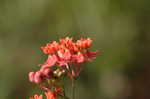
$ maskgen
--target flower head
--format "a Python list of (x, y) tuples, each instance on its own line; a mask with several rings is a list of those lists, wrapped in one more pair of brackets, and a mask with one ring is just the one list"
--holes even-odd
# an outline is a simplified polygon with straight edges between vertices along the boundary
[[(50, 43), (49, 42), (46, 46), (42, 47), (43, 52), (46, 54), (48, 54), (48, 58), (45, 63), (41, 65), (44, 69), (45, 67), (58, 66), (66, 66), (66, 68), (68, 68), (67, 65), (74, 64), (79, 64), (90, 61), (94, 58), (95, 58), (95, 55), (99, 52), (93, 52), (89, 51), (88, 47), (89, 48), (90, 48), (92, 44), (92, 40), (89, 38), (81, 38), (81, 39), (76, 41), (75, 43), (73, 40), (73, 38), (65, 37), (67, 38), (60, 39), (59, 42), (53, 41), (55, 42)], [(79, 71), (76, 70), (82, 70), (78, 68), (81, 68), (79, 67), (74, 67), (77, 69), (71, 70), (70, 69), (71, 74), (77, 75), (77, 71), (78, 73), (79, 75)]]
[[(99, 52), (97, 51), (93, 52), (89, 50), (92, 44), (92, 40), (89, 38), (82, 38), (76, 41), (73, 41), (73, 38), (66, 37), (59, 40), (58, 42), (56, 41), (51, 42), (42, 47), (41, 48), (44, 53), (48, 55), (48, 57), (46, 61), (42, 64), (39, 66), (41, 66), (40, 70), (39, 70), (35, 72), (31, 72), (28, 74), (29, 78), (29, 81), (35, 84), (45, 92), (46, 99), (57, 99), (60, 97), (64, 99), (68, 99), (66, 95), (65, 97), (65, 92), (63, 88), (64, 83), (63, 85), (62, 79), (64, 79), (64, 77), (69, 77), (73, 79), (77, 77), (80, 73), (82, 70), (82, 63), (92, 61), (95, 57), (95, 55)], [(35, 94), (34, 96), (29, 98), (30, 99), (43, 99), (42, 96), (43, 95), (39, 95)], [(66, 76), (67, 74), (68, 76)]]
[(73, 38), (66, 37), (66, 38), (58, 40), (60, 41), (58, 42), (55, 41), (51, 43), (48, 43), (46, 46), (42, 47), (43, 52), (47, 54), (49, 54), (47, 61), (41, 66), (46, 67), (50, 67), (55, 65), (62, 66), (66, 64), (75, 63), (82, 63), (87, 61), (88, 60), (93, 58), (95, 54), (95, 53), (89, 51), (88, 49), (92, 44), (92, 40), (89, 38), (80, 38), (82, 39), (75, 41), (77, 42), (73, 42)]

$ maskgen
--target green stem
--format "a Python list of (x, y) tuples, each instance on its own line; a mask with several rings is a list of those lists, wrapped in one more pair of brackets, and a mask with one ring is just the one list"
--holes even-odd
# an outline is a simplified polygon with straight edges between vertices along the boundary
[(72, 78), (72, 99), (75, 99), (75, 80), (76, 79)]

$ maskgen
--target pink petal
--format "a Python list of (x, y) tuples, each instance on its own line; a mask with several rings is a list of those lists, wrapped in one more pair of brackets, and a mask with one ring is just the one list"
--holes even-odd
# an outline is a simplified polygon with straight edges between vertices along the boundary
[(80, 54), (76, 55), (76, 57), (77, 63), (81, 63), (84, 62), (85, 58), (84, 58), (83, 54)]
[(87, 51), (84, 55), (85, 56), (88, 58), (95, 58), (95, 56), (93, 55), (95, 55), (100, 51), (91, 52)]
[(30, 82), (34, 82), (34, 78), (35, 72), (31, 72), (27, 75), (29, 76), (29, 80)]
[(71, 56), (71, 55), (70, 51), (64, 51), (66, 52), (60, 51), (58, 51), (58, 55), (60, 59), (66, 60), (70, 60)]
[(58, 60), (56, 55), (51, 55), (53, 56), (49, 55), (47, 61), (41, 66), (46, 67), (50, 67), (54, 65), (55, 65), (55, 64), (57, 61)]
[(64, 54), (64, 60), (70, 60), (71, 56), (71, 55), (70, 51), (66, 51)]
[(37, 83), (37, 84), (42, 82), (42, 73), (39, 71), (35, 73), (34, 78), (34, 82)]

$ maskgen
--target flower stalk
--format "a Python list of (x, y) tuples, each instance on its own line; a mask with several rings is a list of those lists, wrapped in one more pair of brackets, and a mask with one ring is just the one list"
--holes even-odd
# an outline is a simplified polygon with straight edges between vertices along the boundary
[(75, 99), (75, 80), (76, 79), (72, 78), (72, 99)]

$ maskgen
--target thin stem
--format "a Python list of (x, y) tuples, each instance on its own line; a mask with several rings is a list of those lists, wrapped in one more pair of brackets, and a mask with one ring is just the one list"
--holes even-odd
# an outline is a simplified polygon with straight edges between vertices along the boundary
[(63, 95), (66, 99), (66, 94), (64, 85), (63, 84), (63, 88), (64, 92), (63, 90)]
[(72, 99), (75, 99), (75, 80), (76, 79), (72, 78)]

